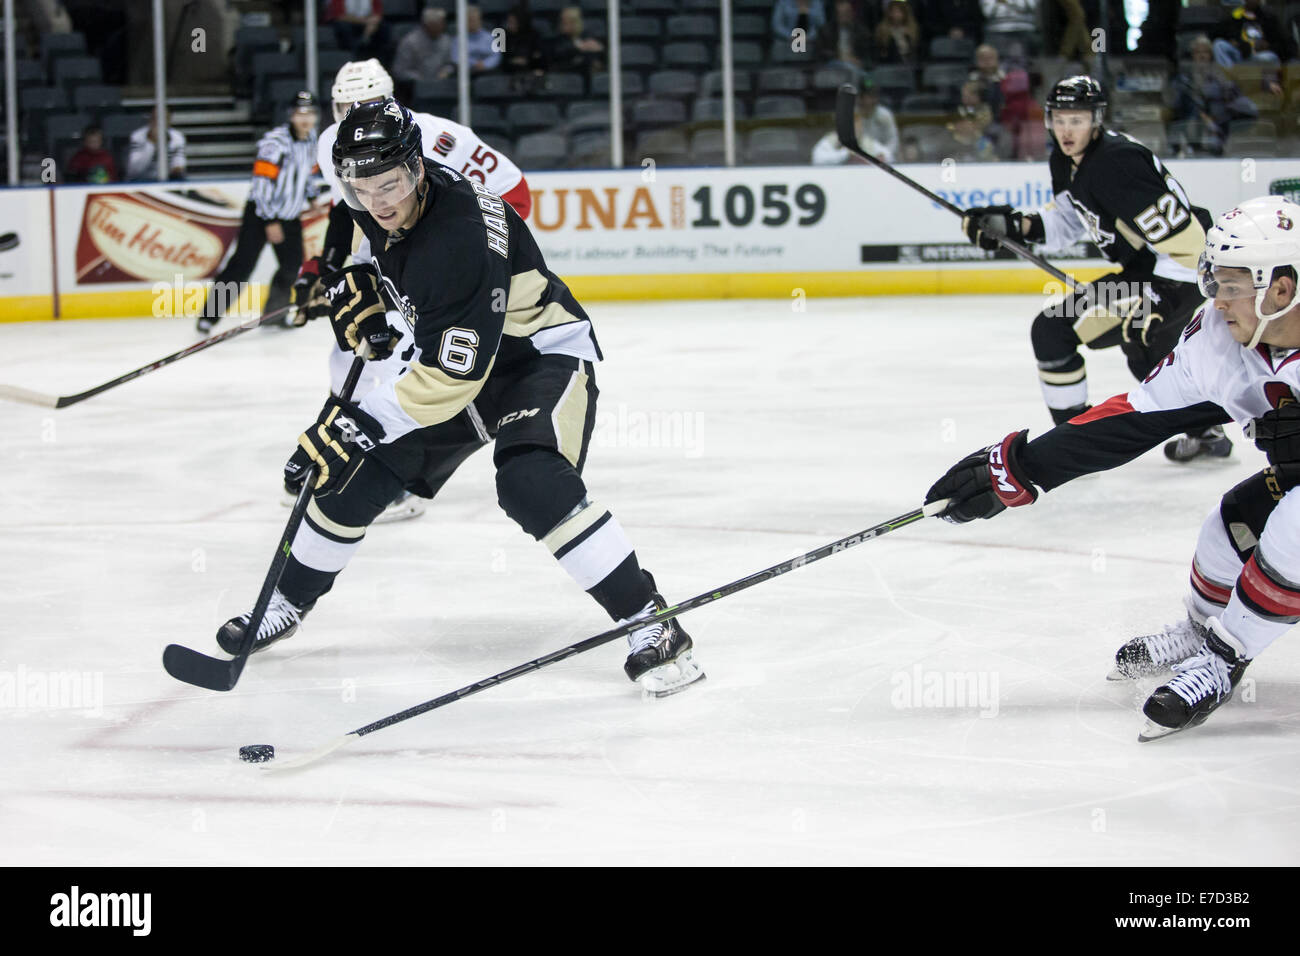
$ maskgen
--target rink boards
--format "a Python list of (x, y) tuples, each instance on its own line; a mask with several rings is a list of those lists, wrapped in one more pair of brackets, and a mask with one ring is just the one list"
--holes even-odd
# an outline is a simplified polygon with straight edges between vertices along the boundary
[[(529, 173), (534, 205), (528, 221), (549, 263), (583, 300), (789, 297), (797, 310), (806, 297), (889, 294), (1052, 293), (1055, 281), (1004, 254), (984, 253), (965, 242), (955, 216), (882, 172), (864, 165), (840, 167), (655, 168), (649, 160), (642, 170)], [(205, 280), (217, 274), (236, 237), (249, 184), (242, 180), (158, 185), (65, 186), (8, 190), (0, 195), (0, 221), (18, 240), (0, 251), (0, 321), (193, 314), (202, 306)], [(1047, 164), (944, 164), (899, 166), (910, 177), (959, 206), (1004, 204), (1034, 208), (1051, 198)], [(1295, 174), (1291, 160), (1177, 160), (1168, 164), (1194, 202), (1217, 215), (1243, 199), (1264, 193), (1270, 180)], [(1106, 270), (1094, 247), (1081, 245), (1054, 259), (1067, 271), (1086, 280)], [(244, 305), (255, 309), (275, 266), (269, 248), (258, 261)], [(318, 213), (303, 220), (309, 254), (323, 237), (324, 217)]]

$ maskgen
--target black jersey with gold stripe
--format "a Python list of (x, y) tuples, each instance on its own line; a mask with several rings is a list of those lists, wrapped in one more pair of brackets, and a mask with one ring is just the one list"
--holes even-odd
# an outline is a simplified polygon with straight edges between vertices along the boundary
[(1055, 201), (1042, 210), (1047, 246), (1057, 247), (1086, 238), (1095, 244), (1107, 259), (1133, 271), (1177, 281), (1194, 282), (1197, 259), (1204, 248), (1206, 224), (1211, 220), (1207, 212), (1192, 205), (1179, 182), (1147, 147), (1125, 134), (1106, 130), (1090, 144), (1078, 166), (1056, 147), (1048, 159)]
[(490, 376), (512, 373), (541, 355), (560, 354), (595, 362), (602, 358), (589, 317), (560, 278), (549, 270), (528, 227), (511, 206), (486, 187), (426, 158), (424, 164), (427, 191), (421, 195), (418, 221), (400, 236), (387, 232), (365, 211), (350, 212), (370, 242), (373, 262), (390, 297), (411, 326), (418, 353), (403, 373), (381, 384), (366, 396), (362, 406), (385, 425), (387, 443), (413, 430), (450, 420), (472, 402)]

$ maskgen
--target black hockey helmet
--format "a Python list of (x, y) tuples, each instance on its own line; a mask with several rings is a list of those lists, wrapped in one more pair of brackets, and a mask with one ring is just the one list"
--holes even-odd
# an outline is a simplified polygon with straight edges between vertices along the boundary
[(1088, 110), (1092, 112), (1094, 125), (1101, 127), (1108, 102), (1105, 92), (1098, 81), (1087, 75), (1077, 75), (1063, 78), (1054, 85), (1045, 102), (1045, 124), (1051, 129), (1051, 115), (1054, 110)]
[(297, 93), (290, 105), (289, 111), (292, 113), (302, 110), (309, 110), (319, 112), (319, 101), (315, 94), (308, 90), (302, 90)]
[(358, 198), (352, 184), (396, 170), (397, 175), (387, 177), (376, 189), (382, 188), (385, 202), (391, 204), (404, 198), (418, 185), (423, 167), (421, 133), (410, 112), (391, 96), (376, 103), (360, 104), (352, 108), (339, 124), (332, 159), (342, 194), (350, 207), (357, 209), (365, 208)]

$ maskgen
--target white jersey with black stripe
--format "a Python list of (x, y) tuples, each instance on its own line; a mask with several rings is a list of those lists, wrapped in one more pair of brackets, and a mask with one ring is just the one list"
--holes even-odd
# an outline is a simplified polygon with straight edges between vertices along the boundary
[(298, 218), (309, 201), (319, 189), (319, 181), (316, 175), (318, 138), (314, 131), (302, 139), (294, 139), (288, 124), (272, 128), (259, 140), (249, 197), (259, 218), (266, 220), (290, 220)]

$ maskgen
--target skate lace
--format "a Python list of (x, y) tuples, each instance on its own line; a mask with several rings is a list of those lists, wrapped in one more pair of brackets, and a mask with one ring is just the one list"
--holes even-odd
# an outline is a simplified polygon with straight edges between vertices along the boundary
[(1231, 683), (1227, 663), (1204, 644), (1195, 656), (1172, 666), (1175, 675), (1167, 685), (1191, 706), (1209, 696), (1222, 697), (1231, 691)]
[[(629, 649), (633, 655), (653, 646), (663, 639), (667, 629), (667, 622), (659, 622), (642, 627), (632, 632), (628, 636)], [(657, 612), (658, 608), (652, 600), (634, 617), (647, 617)]]
[(1166, 664), (1183, 660), (1197, 653), (1202, 641), (1201, 636), (1197, 635), (1191, 621), (1185, 620), (1175, 625), (1165, 627), (1162, 633), (1148, 636), (1146, 640), (1148, 652), (1154, 664)]
[[(287, 628), (291, 625), (301, 623), (301, 615), (298, 609), (277, 590), (273, 595), (257, 635), (259, 639), (267, 637)], [(242, 616), (246, 625), (251, 621), (251, 612)]]

